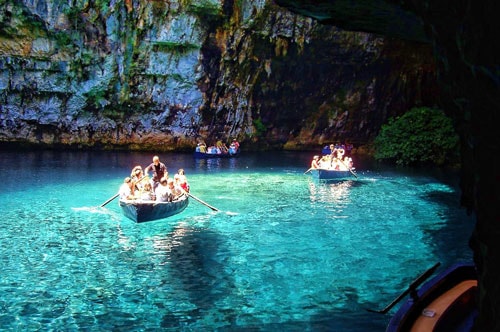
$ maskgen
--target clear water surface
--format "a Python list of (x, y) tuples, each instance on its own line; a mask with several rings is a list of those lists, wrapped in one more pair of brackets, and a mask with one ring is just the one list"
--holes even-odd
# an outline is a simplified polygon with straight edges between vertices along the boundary
[(137, 224), (122, 215), (116, 200), (103, 207), (98, 207), (116, 193), (123, 179), (135, 165), (147, 166), (153, 157), (151, 153), (14, 151), (1, 151), (0, 168), (2, 174), (0, 248), (2, 275), (0, 283), (0, 325), (3, 330), (48, 331), (383, 331), (398, 305), (386, 315), (369, 312), (365, 309), (382, 309), (406, 289), (415, 278), (437, 262), (442, 262), (440, 270), (453, 263), (472, 259), (468, 243), (474, 220), (459, 206), (458, 175), (443, 171), (389, 168), (355, 159), (358, 179), (331, 184), (316, 184), (306, 173), (313, 153), (244, 153), (236, 159), (195, 160), (191, 154), (159, 154), (172, 174), (181, 167), (186, 170), (192, 194), (222, 211), (217, 212), (192, 199), (184, 212), (169, 219)]

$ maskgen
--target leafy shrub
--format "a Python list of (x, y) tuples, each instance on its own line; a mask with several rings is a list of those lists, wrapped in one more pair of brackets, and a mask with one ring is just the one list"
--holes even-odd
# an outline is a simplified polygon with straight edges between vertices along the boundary
[(374, 141), (375, 152), (374, 159), (392, 161), (400, 165), (431, 164), (440, 166), (457, 162), (459, 153), (458, 144), (459, 140), (452, 123), (451, 119), (446, 116), (442, 110), (425, 107), (421, 107), (412, 109), (400, 117), (394, 118), (390, 118), (387, 124), (383, 125), (379, 134)]
[(258, 118), (253, 120), (253, 125), (255, 129), (256, 133), (257, 136), (262, 137), (265, 133), (267, 130), (267, 128), (263, 123), (261, 119), (262, 118)]

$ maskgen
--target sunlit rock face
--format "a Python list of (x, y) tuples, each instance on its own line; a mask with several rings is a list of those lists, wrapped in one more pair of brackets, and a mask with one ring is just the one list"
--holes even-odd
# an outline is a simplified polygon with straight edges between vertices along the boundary
[[(500, 62), (498, 3), (494, 1), (376, 1), (327, 1), (275, 0), (278, 4), (306, 17), (314, 17), (326, 24), (332, 24), (341, 28), (369, 32), (406, 39), (428, 41), (433, 45), (439, 79), (443, 94), (439, 104), (456, 120), (456, 127), (462, 138), (462, 204), (477, 215), (477, 225), (471, 240), (471, 246), (474, 251), (476, 265), (479, 271), (480, 295), (480, 314), (476, 322), (475, 331), (500, 331), (500, 215), (500, 166), (497, 157), (500, 153), (498, 132), (500, 101)], [(414, 24), (411, 28), (403, 28), (406, 23)], [(398, 33), (394, 33), (394, 26), (400, 26)], [(426, 37), (419, 37), (423, 31)]]
[(385, 38), (378, 34), (345, 31), (318, 23), (315, 19), (295, 14), (269, 1), (111, 1), (106, 7), (90, 0), (71, 7), (65, 2), (50, 0), (4, 0), (0, 9), (0, 89), (2, 96), (0, 119), (0, 142), (22, 142), (57, 147), (158, 150), (191, 150), (200, 137), (207, 141), (239, 137), (246, 149), (314, 149), (334, 141), (345, 141), (360, 146), (370, 143), (388, 117), (398, 115), (416, 105), (434, 105), (440, 97), (431, 45), (419, 42), (419, 32), (407, 40)]

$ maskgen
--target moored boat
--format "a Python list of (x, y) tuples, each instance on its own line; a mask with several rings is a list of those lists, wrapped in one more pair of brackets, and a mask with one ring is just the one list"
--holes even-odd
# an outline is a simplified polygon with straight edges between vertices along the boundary
[(404, 331), (423, 332), (438, 331), (459, 332), (471, 331), (478, 310), (477, 301), (478, 292), (477, 283), (477, 273), (473, 264), (465, 263), (458, 263), (445, 270), (424, 284), (421, 288), (417, 290), (419, 277), (410, 287), (407, 292), (411, 296), (399, 309), (391, 319), (385, 332), (400, 332)]
[(180, 213), (188, 206), (189, 200), (187, 195), (183, 195), (174, 201), (170, 202), (142, 201), (143, 200), (120, 200), (119, 205), (121, 208), (124, 215), (130, 219), (138, 223), (166, 218)]
[(354, 171), (349, 170), (345, 170), (323, 169), (310, 169), (310, 172), (313, 178), (314, 179), (320, 181), (335, 181), (348, 180), (352, 179), (356, 177), (353, 172)]

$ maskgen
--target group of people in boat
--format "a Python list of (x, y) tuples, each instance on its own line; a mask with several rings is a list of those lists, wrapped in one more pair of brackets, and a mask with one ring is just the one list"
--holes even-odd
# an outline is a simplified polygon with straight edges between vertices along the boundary
[[(163, 202), (172, 202), (189, 193), (190, 189), (184, 169), (180, 168), (174, 176), (170, 177), (165, 164), (161, 162), (159, 156), (154, 156), (151, 164), (143, 169), (140, 165), (134, 167), (131, 172), (130, 176), (125, 177), (124, 181), (119, 190), (119, 196), (120, 200), (137, 200)], [(152, 178), (148, 175), (152, 171)]]
[(343, 149), (345, 153), (345, 155), (349, 155), (352, 149), (353, 149), (353, 145), (351, 144), (338, 143), (334, 144), (328, 144), (323, 147), (322, 152), (323, 155), (330, 154), (332, 153), (333, 149)]
[(217, 142), (213, 145), (211, 145), (207, 147), (206, 143), (203, 141), (199, 142), (195, 150), (197, 152), (211, 154), (228, 154), (233, 155), (238, 153), (240, 145), (238, 141), (235, 139), (233, 139), (228, 148), (224, 142), (220, 141), (222, 140), (217, 140)]
[(311, 169), (319, 169), (334, 170), (345, 171), (353, 169), (353, 162), (351, 157), (346, 154), (346, 150), (342, 145), (338, 145), (330, 144), (329, 148), (330, 148), (331, 153), (323, 156), (315, 155), (311, 163)]

